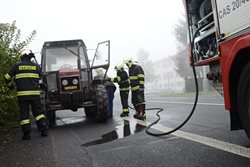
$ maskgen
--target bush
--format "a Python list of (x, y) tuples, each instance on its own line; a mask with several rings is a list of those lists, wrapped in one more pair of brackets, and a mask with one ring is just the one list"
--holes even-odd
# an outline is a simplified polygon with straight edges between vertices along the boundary
[(15, 20), (12, 24), (6, 23), (0, 23), (0, 78), (0, 126), (2, 126), (10, 124), (14, 121), (18, 120), (19, 119), (18, 115), (18, 107), (16, 97), (15, 90), (10, 90), (5, 83), (4, 77), (5, 75), (8, 71), (20, 58), (20, 52), (27, 46), (28, 46), (35, 36), (36, 32), (37, 31), (32, 31), (30, 35), (23, 41), (20, 41), (21, 33), (21, 31), (16, 27)]

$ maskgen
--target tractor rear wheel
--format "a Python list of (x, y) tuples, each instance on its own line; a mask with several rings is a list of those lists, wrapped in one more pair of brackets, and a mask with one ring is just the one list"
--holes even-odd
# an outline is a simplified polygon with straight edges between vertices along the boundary
[(242, 125), (249, 139), (250, 139), (250, 74), (250, 62), (248, 62), (244, 68), (240, 76), (240, 78), (238, 88), (238, 102), (239, 113)]
[(96, 85), (95, 89), (96, 93), (96, 99), (97, 111), (95, 117), (98, 122), (106, 122), (107, 120), (108, 104), (108, 97), (106, 89), (104, 85)]

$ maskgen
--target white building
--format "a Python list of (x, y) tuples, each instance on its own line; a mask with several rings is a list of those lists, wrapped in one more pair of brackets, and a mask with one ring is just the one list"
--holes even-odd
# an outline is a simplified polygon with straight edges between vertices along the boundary
[(154, 72), (155, 77), (152, 83), (146, 83), (146, 91), (149, 92), (153, 92), (172, 93), (180, 93), (184, 92), (185, 88), (185, 83), (184, 79), (179, 76), (179, 75), (175, 70), (176, 67), (174, 61), (173, 63), (172, 57), (166, 57), (166, 58), (153, 62)]

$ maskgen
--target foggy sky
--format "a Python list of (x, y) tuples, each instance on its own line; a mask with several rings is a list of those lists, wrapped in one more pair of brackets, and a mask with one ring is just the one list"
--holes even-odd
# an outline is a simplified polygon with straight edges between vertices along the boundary
[(88, 49), (92, 49), (96, 48), (98, 42), (111, 40), (111, 67), (122, 61), (125, 57), (131, 57), (135, 58), (138, 51), (142, 48), (150, 54), (150, 59), (154, 61), (175, 53), (175, 40), (173, 36), (173, 26), (182, 15), (184, 11), (182, 0), (176, 0), (172, 1), (166, 0), (69, 0), (9, 0), (1, 2), (0, 19), (0, 23), (11, 23), (16, 19), (17, 27), (21, 30), (23, 39), (34, 30), (37, 30), (37, 35), (29, 48), (35, 52), (39, 52), (44, 42), (48, 41), (78, 39), (82, 39), (85, 43)]

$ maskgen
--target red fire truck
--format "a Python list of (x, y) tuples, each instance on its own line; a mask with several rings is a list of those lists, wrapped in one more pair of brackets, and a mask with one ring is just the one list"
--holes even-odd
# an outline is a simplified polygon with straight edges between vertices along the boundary
[(189, 41), (190, 50), (190, 54), (195, 66), (209, 66), (209, 72), (207, 73), (207, 77), (211, 85), (224, 97), (225, 109), (230, 111), (231, 125), (231, 130), (244, 129), (250, 140), (250, 0), (183, 0), (186, 11), (188, 26)]

